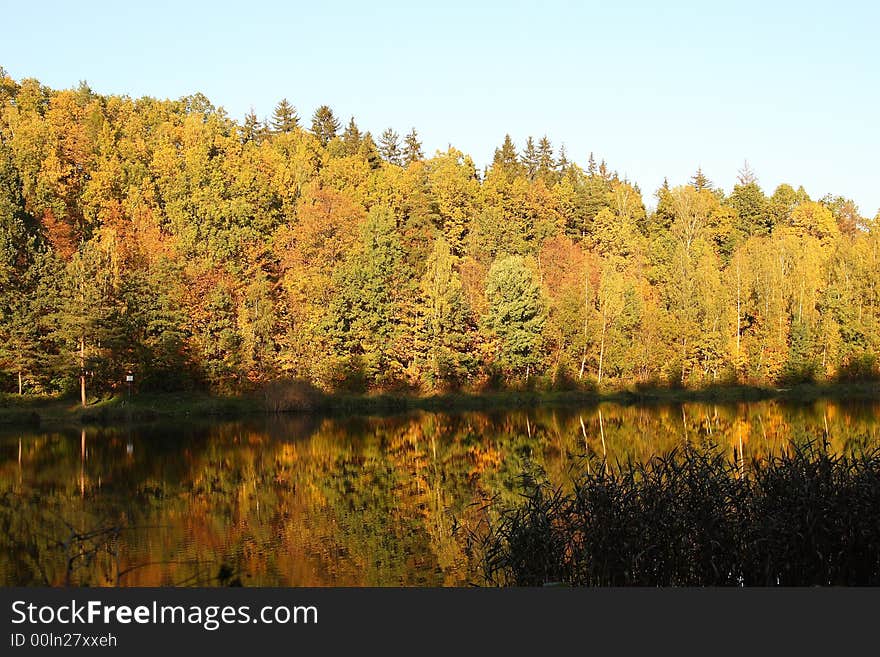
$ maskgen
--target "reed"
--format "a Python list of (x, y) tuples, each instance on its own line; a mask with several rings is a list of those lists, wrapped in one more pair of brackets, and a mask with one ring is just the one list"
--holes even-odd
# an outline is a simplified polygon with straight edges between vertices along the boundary
[(541, 482), (527, 486), (522, 504), (502, 510), (497, 520), (472, 535), (486, 584), (522, 586), (561, 584), (576, 586), (750, 586), (880, 585), (880, 452), (851, 455), (832, 454), (824, 445), (810, 443), (770, 457), (744, 464), (711, 451), (682, 450), (643, 464), (625, 463), (613, 468), (600, 460), (568, 490)]

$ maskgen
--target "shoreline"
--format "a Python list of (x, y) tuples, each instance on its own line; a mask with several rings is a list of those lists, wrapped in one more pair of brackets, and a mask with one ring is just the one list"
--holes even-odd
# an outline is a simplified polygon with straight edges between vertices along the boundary
[(305, 414), (325, 416), (392, 415), (416, 411), (435, 412), (453, 412), (508, 410), (539, 407), (594, 406), (604, 403), (635, 405), (699, 403), (738, 403), (774, 400), (796, 403), (808, 403), (819, 400), (880, 400), (880, 381), (862, 383), (802, 384), (785, 388), (746, 386), (715, 387), (698, 389), (646, 388), (635, 387), (599, 392), (588, 390), (507, 390), (483, 392), (463, 392), (428, 395), (391, 393), (363, 394), (316, 394), (281, 404), (258, 394), (232, 396), (214, 395), (206, 392), (144, 393), (129, 399), (123, 395), (102, 399), (82, 408), (76, 400), (68, 398), (0, 396), (0, 427), (5, 429), (50, 427), (55, 428), (92, 425), (143, 424), (172, 419), (236, 419), (261, 415), (286, 415)]

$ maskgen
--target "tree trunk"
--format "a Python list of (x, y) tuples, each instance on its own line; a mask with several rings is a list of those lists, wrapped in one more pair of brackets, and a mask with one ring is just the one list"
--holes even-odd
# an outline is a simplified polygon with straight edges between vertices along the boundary
[(589, 314), (589, 275), (585, 274), (584, 296), (584, 314), (583, 335), (584, 343), (582, 353), (582, 360), (579, 375), (579, 379), (583, 378), (585, 367), (587, 352), (587, 345), (589, 330), (588, 326)]
[(601, 337), (600, 344), (600, 349), (598, 369), (597, 385), (601, 384), (603, 369), (604, 352), (605, 338), (607, 327), (607, 323), (603, 309), (603, 321)]
[[(737, 357), (739, 358), (741, 347), (741, 286), (740, 263), (740, 256), (737, 259), (737, 334), (736, 339)], [(739, 366), (739, 361), (736, 365)]]
[(22, 375), (21, 371), (19, 369), (18, 374), (18, 393), (20, 396), (23, 394)]
[(81, 374), (80, 378), (81, 386), (81, 403), (82, 407), (86, 407), (86, 375), (85, 368), (84, 345), (84, 338), (81, 338), (80, 343), (80, 358)]

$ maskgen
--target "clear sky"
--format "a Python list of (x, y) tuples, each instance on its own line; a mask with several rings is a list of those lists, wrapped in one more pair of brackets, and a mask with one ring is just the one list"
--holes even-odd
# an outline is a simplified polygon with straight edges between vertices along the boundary
[(68, 88), (85, 79), (96, 92), (175, 98), (199, 90), (239, 121), (250, 107), (265, 117), (281, 97), (287, 97), (307, 119), (318, 105), (328, 103), (344, 121), (354, 114), (360, 127), (377, 134), (390, 125), (402, 135), (415, 125), (429, 153), (451, 144), (472, 155), (482, 167), (508, 132), (520, 147), (528, 135), (548, 135), (556, 146), (564, 142), (570, 158), (583, 164), (591, 151), (641, 186), (649, 205), (664, 176), (673, 184), (684, 183), (699, 165), (714, 183), (729, 191), (745, 158), (769, 194), (780, 181), (803, 186), (815, 199), (829, 192), (853, 198), (864, 215), (873, 216), (880, 207), (880, 4), (873, 2), (783, 2), (740, 0), (713, 7), (710, 2), (487, 2), (448, 0), (444, 2), (224, 2), (32, 2), (0, 0), (0, 64), (15, 78), (34, 77), (55, 88)]

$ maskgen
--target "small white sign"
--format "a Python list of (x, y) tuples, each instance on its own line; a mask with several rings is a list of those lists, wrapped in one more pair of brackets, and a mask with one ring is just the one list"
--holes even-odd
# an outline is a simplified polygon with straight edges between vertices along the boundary
[(126, 378), (126, 382), (130, 382), (129, 383), (134, 381), (134, 376), (132, 375), (127, 375)]

